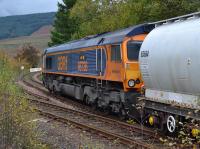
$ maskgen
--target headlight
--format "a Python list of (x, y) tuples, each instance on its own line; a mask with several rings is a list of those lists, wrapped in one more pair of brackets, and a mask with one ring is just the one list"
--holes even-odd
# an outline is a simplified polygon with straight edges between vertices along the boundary
[(128, 83), (129, 88), (130, 87), (134, 87), (135, 85), (135, 81), (133, 80), (129, 80)]

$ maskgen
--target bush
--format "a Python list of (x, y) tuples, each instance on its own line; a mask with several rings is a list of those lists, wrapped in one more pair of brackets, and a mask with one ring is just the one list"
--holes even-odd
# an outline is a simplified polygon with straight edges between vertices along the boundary
[(37, 66), (40, 59), (40, 51), (29, 43), (25, 43), (27, 44), (24, 44), (22, 48), (15, 58), (21, 63), (22, 62), (23, 64), (23, 62), (27, 63), (30, 67), (35, 67)]

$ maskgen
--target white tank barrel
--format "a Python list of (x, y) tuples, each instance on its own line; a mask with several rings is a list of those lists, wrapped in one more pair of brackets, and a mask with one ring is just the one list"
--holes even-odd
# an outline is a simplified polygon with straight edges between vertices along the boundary
[(159, 91), (163, 91), (183, 94), (199, 96), (200, 94), (200, 18), (192, 18), (184, 21), (179, 21), (172, 23), (166, 24), (156, 28), (148, 35), (142, 45), (139, 58), (140, 66), (141, 71), (146, 88)]

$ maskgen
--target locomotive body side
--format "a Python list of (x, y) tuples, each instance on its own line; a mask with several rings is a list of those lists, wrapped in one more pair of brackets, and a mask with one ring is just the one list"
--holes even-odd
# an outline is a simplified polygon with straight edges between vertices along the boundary
[[(97, 47), (91, 47), (93, 48), (89, 48), (77, 50), (73, 51), (73, 50), (66, 51), (53, 53), (50, 53), (46, 55), (47, 62), (46, 61), (45, 73), (56, 74), (72, 76), (78, 76), (92, 78), (99, 78), (103, 76), (104, 76), (106, 68), (106, 53), (105, 49), (101, 49)], [(47, 64), (48, 64), (48, 61), (52, 61), (52, 66), (48, 68)]]
[(90, 105), (94, 104), (101, 108), (110, 110), (117, 113), (121, 113), (125, 115), (136, 101), (136, 99), (140, 94), (140, 89), (143, 84), (140, 73), (138, 59), (140, 47), (144, 39), (151, 28), (151, 26), (146, 32), (145, 25), (139, 25), (141, 26), (131, 27), (126, 29), (97, 36), (70, 42), (62, 45), (53, 47), (46, 50), (43, 57), (44, 68), (43, 70), (44, 86), (53, 92), (57, 92), (69, 95), (85, 102)]

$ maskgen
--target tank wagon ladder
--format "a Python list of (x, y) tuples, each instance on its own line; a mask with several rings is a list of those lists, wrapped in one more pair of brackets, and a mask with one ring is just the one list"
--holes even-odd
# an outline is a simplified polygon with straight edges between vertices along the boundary
[(194, 18), (199, 18), (200, 16), (200, 12), (196, 12), (194, 13), (185, 15), (176, 17), (175, 18), (171, 18), (169, 19), (163, 20), (156, 22), (150, 23), (150, 26), (152, 24), (156, 26), (154, 27), (159, 27), (159, 26), (171, 23), (180, 22), (178, 21), (183, 21)]

